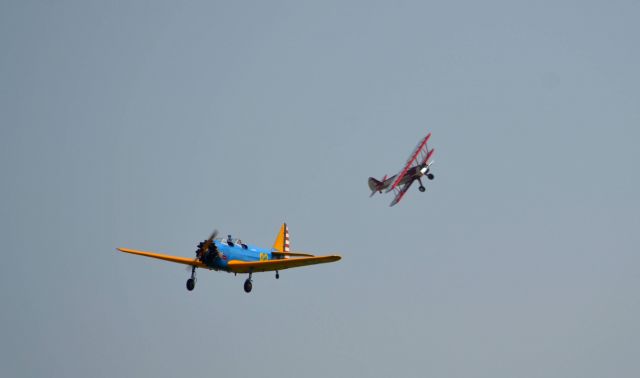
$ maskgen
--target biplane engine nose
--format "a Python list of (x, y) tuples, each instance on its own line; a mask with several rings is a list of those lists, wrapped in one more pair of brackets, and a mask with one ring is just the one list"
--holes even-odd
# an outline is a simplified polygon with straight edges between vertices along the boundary
[(423, 175), (429, 170), (428, 166), (423, 166), (420, 170), (421, 174), (423, 174)]

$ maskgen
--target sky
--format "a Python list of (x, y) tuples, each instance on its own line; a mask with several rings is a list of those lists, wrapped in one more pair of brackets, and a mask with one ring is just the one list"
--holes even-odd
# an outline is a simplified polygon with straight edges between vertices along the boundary
[[(640, 179), (637, 175), (640, 104), (640, 1), (333, 1), (292, 1), (193, 2), (7, 1), (0, 2), (0, 192), (2, 255), (0, 270), (0, 377), (173, 377), (178, 376), (275, 377), (640, 377), (640, 256)], [(278, 281), (271, 272), (254, 275), (252, 294), (242, 292), (245, 276), (200, 270), (195, 291), (186, 292), (187, 271), (180, 265), (116, 252), (118, 246), (189, 256), (213, 229), (268, 248), (285, 220), (290, 227), (292, 250), (343, 256), (341, 262), (283, 271)], [(423, 194), (413, 187), (398, 206), (390, 208), (391, 194), (370, 197), (366, 179), (398, 172), (416, 143), (431, 131), (435, 177)]]

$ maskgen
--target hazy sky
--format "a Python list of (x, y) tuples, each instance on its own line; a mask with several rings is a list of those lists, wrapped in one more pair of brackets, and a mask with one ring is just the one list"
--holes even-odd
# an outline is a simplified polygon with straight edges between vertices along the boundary
[[(492, 1), (426, 2), (277, 1), (185, 2), (2, 1), (0, 7), (0, 152), (3, 261), (0, 265), (0, 377), (505, 377), (640, 377), (640, 198), (638, 143), (640, 136), (640, 1)], [(342, 254), (339, 263), (282, 271), (280, 281), (271, 273), (255, 274), (252, 294), (242, 292), (243, 276), (201, 271), (195, 292), (185, 291), (188, 273), (182, 266), (115, 252), (119, 245), (192, 257), (197, 244), (215, 228), (261, 246), (271, 246), (282, 221), (289, 223), (293, 250)], [(369, 197), (367, 178), (397, 173), (419, 138), (431, 130), (435, 149), (434, 180), (423, 194), (413, 187), (397, 207), (388, 208), (392, 195)]]

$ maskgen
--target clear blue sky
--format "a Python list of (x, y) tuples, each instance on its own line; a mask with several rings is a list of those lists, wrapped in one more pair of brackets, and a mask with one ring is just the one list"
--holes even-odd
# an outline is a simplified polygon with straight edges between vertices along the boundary
[[(471, 1), (174, 2), (5, 1), (0, 4), (0, 189), (2, 256), (0, 267), (0, 377), (249, 377), (640, 377), (640, 255), (640, 183), (637, 154), (640, 137), (640, 3), (636, 1), (491, 1)], [(289, 223), (293, 250), (342, 254), (340, 263), (283, 271), (279, 281), (267, 273), (254, 276), (254, 290), (249, 296), (242, 291), (243, 276), (201, 271), (195, 292), (184, 290), (188, 273), (179, 265), (116, 253), (118, 245), (192, 257), (196, 244), (216, 228), (258, 245), (270, 246), (282, 221)], [(389, 208), (390, 195), (368, 198), (367, 177), (396, 173), (419, 138), (431, 130), (435, 149), (434, 180), (423, 194), (413, 189), (397, 207)]]

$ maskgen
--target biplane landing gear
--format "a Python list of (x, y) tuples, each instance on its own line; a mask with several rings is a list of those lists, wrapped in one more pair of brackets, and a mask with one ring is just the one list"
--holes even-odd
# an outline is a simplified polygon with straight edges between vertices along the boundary
[(429, 180), (433, 180), (434, 179), (434, 175), (432, 173), (428, 173), (427, 176), (427, 177)]
[(249, 278), (246, 279), (244, 283), (244, 290), (246, 293), (250, 293), (252, 290), (252, 281), (251, 279), (252, 273), (249, 273)]
[(195, 274), (195, 265), (192, 269), (191, 277), (187, 280), (186, 285), (188, 291), (192, 291), (195, 287), (195, 281), (196, 283)]
[(276, 273), (275, 278), (278, 279), (279, 279), (279, 273), (277, 270)]
[(426, 189), (423, 184), (420, 178), (419, 177), (417, 178), (419, 183), (420, 183), (419, 190), (420, 192), (424, 192)]

